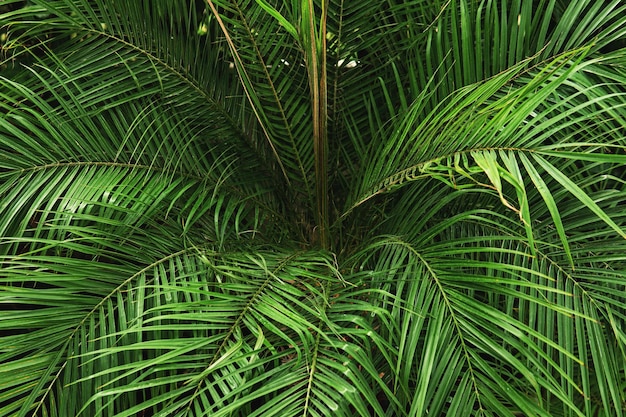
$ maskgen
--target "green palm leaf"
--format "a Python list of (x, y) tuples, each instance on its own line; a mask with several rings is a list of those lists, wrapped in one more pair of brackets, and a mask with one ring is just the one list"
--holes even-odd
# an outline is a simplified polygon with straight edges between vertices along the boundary
[(156, 1), (8, 0), (0, 8), (0, 416), (508, 416), (622, 416), (626, 413), (625, 170), (626, 7), (618, 0), (352, 1), (284, 1), (272, 0)]

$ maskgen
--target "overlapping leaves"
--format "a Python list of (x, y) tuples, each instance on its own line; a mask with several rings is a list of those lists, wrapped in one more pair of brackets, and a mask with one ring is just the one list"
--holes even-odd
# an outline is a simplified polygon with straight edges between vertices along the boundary
[[(386, 1), (374, 6), (362, 2), (192, 1), (117, 2), (54, 0), (3, 4), (0, 144), (0, 415), (215, 416), (623, 415), (625, 401), (624, 194), (624, 7), (617, 1)], [(329, 194), (333, 219), (328, 250), (317, 249), (315, 221), (316, 190), (311, 61), (313, 52), (328, 58), (316, 68), (326, 70), (327, 119)], [(302, 32), (312, 20), (317, 25), (311, 35)]]

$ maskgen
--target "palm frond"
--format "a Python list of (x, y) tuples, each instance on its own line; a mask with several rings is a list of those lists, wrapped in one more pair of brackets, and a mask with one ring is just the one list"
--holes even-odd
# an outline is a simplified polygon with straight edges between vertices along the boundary
[(196, 0), (118, 2), (75, 0), (6, 1), (0, 7), (0, 359), (0, 416), (385, 416), (452, 415), (475, 416), (622, 416), (626, 413), (625, 186), (625, 6), (616, 0), (383, 1), (371, 4), (357, 1)]

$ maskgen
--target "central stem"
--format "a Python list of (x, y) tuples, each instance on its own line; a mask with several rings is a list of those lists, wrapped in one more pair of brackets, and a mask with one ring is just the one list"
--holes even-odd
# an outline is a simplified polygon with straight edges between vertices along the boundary
[(327, 103), (326, 52), (326, 28), (327, 0), (323, 1), (320, 19), (319, 32), (316, 30), (314, 5), (312, 0), (308, 0), (307, 33), (308, 37), (306, 55), (307, 55), (309, 79), (312, 96), (312, 113), (315, 162), (316, 215), (316, 226), (320, 244), (323, 249), (329, 249), (330, 243), (328, 232), (329, 218), (328, 175), (327, 171), (328, 161)]

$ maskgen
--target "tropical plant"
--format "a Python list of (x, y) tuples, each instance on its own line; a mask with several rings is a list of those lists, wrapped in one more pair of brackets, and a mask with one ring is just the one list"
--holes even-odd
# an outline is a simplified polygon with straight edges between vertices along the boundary
[(5, 0), (0, 10), (0, 416), (626, 416), (626, 58), (626, 6), (619, 0), (387, 0), (383, 1), (339, 0)]

